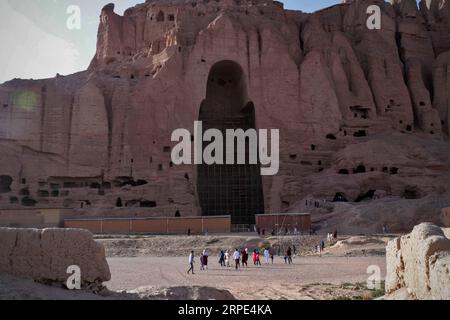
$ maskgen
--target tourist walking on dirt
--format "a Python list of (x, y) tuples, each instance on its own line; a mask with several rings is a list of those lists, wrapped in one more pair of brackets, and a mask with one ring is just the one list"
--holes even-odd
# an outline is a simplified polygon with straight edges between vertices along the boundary
[(259, 250), (256, 250), (256, 265), (257, 265), (261, 266), (260, 255), (260, 254)]
[(256, 266), (257, 262), (257, 253), (256, 249), (255, 249), (252, 254), (252, 259), (255, 266)]
[(293, 260), (292, 262), (292, 252), (291, 247), (288, 247), (287, 252), (286, 250), (286, 255), (288, 263), (291, 264), (292, 264)]
[(270, 257), (272, 266), (274, 263), (274, 253), (272, 248), (270, 251)]
[(230, 254), (228, 250), (226, 250), (225, 255), (225, 262), (227, 267), (230, 267)]
[(200, 270), (205, 270), (204, 257), (203, 251), (200, 256)]
[(221, 267), (224, 267), (226, 265), (225, 262), (225, 254), (223, 250), (222, 249), (219, 255), (219, 263)]
[(189, 261), (188, 259), (190, 267), (187, 272), (189, 274), (192, 270), (192, 274), (194, 274), (194, 262), (195, 264), (194, 257), (194, 251), (191, 251), (191, 252), (189, 256)]
[(236, 249), (233, 255), (233, 258), (235, 262), (235, 269), (237, 270), (239, 268), (240, 262), (240, 254), (238, 249)]
[(204, 249), (203, 254), (204, 266), (207, 270), (208, 264), (208, 259), (209, 255), (206, 249), (205, 251)]
[(248, 267), (248, 260), (249, 256), (248, 253), (248, 249), (246, 248), (247, 249), (243, 249), (241, 253), (242, 257), (242, 267)]
[(264, 255), (266, 265), (267, 264), (269, 264), (270, 254), (269, 250), (267, 248), (264, 250)]

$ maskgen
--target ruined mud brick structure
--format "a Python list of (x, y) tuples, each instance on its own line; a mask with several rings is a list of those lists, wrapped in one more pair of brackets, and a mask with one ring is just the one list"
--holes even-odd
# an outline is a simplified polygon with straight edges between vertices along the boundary
[[(293, 211), (301, 207), (307, 197), (353, 201), (368, 198), (396, 197), (417, 202), (431, 195), (448, 199), (449, 176), (450, 32), (450, 2), (442, 0), (422, 1), (418, 9), (415, 0), (397, 0), (390, 4), (380, 0), (349, 1), (311, 14), (287, 10), (278, 1), (262, 0), (153, 0), (129, 8), (122, 17), (114, 12), (114, 4), (106, 5), (101, 12), (96, 53), (88, 70), (76, 74), (41, 80), (12, 80), (0, 86), (0, 208), (19, 208), (28, 206), (75, 207), (80, 215), (135, 216), (173, 216), (177, 210), (183, 215), (232, 214), (234, 223), (253, 223), (254, 214)], [(280, 173), (272, 177), (261, 177), (254, 166), (211, 167), (175, 166), (171, 163), (171, 133), (178, 128), (192, 128), (195, 120), (204, 120), (209, 127), (280, 129)], [(391, 224), (399, 229), (406, 228), (412, 223), (435, 216), (437, 205), (424, 207), (418, 213), (409, 209), (387, 210)], [(345, 218), (345, 223), (363, 227), (376, 226), (384, 219), (377, 210), (360, 216), (357, 212)], [(382, 30), (366, 29), (367, 7), (372, 4), (380, 5), (382, 13)]]

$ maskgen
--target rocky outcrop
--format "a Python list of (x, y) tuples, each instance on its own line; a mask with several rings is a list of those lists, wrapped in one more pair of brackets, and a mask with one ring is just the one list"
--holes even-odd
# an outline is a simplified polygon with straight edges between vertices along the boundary
[(441, 228), (428, 223), (424, 223), (415, 227), (410, 234), (395, 239), (389, 242), (387, 248), (387, 260), (386, 293), (395, 296), (395, 291), (402, 291), (407, 293), (411, 298), (418, 299), (450, 299), (450, 241), (444, 234)]
[(432, 39), (435, 53), (437, 55), (450, 50), (450, 4), (448, 0), (420, 0), (420, 9), (422, 13), (425, 18), (427, 24), (427, 28)]
[(443, 208), (441, 211), (441, 222), (446, 228), (450, 228), (450, 208)]
[(441, 119), (438, 111), (433, 106), (429, 91), (426, 86), (424, 69), (424, 65), (418, 60), (410, 59), (407, 64), (407, 82), (412, 100), (415, 117), (417, 120), (419, 126), (423, 131), (431, 136), (438, 137), (442, 137), (442, 132)]
[(101, 285), (102, 282), (110, 280), (111, 276), (105, 256), (105, 251), (102, 245), (94, 241), (91, 233), (85, 230), (75, 229), (22, 229), (0, 228), (0, 272), (8, 273), (21, 278), (31, 279), (42, 283), (57, 283), (65, 285), (69, 276), (67, 272), (68, 267), (74, 265), (79, 267), (81, 271), (81, 281), (83, 288), (92, 285)]
[(443, 128), (448, 135), (449, 132), (450, 114), (449, 110), (450, 106), (450, 50), (449, 52), (443, 53), (439, 55), (434, 64), (433, 74), (434, 92), (434, 102), (433, 100), (434, 107), (439, 113), (441, 121)]

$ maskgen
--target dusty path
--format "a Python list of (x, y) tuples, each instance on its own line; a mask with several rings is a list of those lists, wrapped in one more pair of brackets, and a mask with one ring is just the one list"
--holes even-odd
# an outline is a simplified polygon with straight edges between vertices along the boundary
[(211, 257), (209, 270), (200, 271), (197, 257), (196, 275), (187, 275), (187, 258), (181, 257), (164, 257), (108, 258), (113, 280), (105, 284), (112, 290), (128, 290), (143, 286), (159, 287), (182, 286), (211, 286), (228, 290), (239, 299), (293, 299), (308, 298), (308, 292), (305, 292), (305, 286), (313, 284), (336, 284), (365, 282), (369, 276), (366, 272), (369, 265), (379, 265), (383, 277), (385, 273), (385, 258), (381, 256), (371, 257), (304, 257), (296, 258), (291, 266), (285, 265), (281, 258), (275, 258), (275, 265), (264, 265), (258, 268), (252, 265), (247, 269), (236, 271), (232, 268), (220, 268), (215, 257)]

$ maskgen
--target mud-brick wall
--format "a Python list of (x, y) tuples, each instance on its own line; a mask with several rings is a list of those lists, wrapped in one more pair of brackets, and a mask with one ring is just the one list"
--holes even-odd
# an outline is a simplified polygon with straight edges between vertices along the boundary
[(211, 233), (229, 233), (231, 230), (231, 216), (218, 216), (216, 217), (203, 217), (181, 218), (109, 218), (87, 219), (66, 219), (64, 224), (66, 228), (71, 228), (86, 229), (95, 234), (186, 234), (190, 228), (191, 234), (202, 234), (206, 232)]

